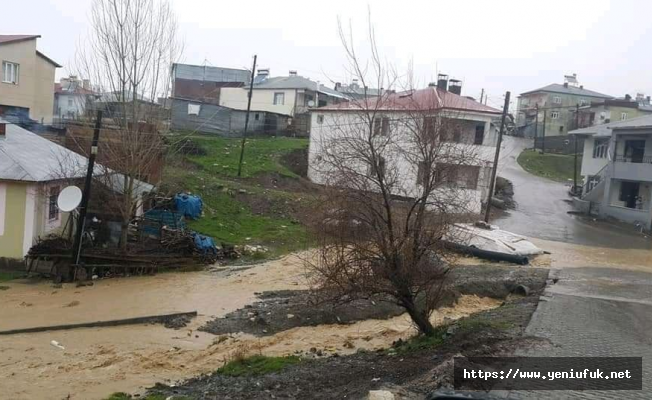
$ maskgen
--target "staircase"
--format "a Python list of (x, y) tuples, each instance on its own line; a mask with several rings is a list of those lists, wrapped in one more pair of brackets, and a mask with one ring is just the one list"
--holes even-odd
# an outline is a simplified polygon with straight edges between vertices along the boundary
[(608, 177), (609, 166), (612, 164), (608, 162), (593, 178), (597, 177), (597, 182), (593, 181), (587, 182), (587, 190), (581, 198), (583, 200), (598, 203), (602, 201), (602, 197), (604, 193), (604, 188), (606, 180)]

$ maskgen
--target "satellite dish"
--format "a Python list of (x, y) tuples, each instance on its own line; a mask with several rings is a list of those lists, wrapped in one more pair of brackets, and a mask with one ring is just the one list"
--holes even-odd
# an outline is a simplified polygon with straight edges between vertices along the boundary
[(69, 212), (75, 210), (79, 205), (81, 201), (82, 197), (82, 191), (78, 187), (74, 186), (68, 186), (61, 191), (58, 196), (57, 203), (59, 209), (63, 212)]
[(308, 101), (308, 106), (310, 107), (314, 107), (315, 103), (313, 100), (309, 100), (311, 101)]

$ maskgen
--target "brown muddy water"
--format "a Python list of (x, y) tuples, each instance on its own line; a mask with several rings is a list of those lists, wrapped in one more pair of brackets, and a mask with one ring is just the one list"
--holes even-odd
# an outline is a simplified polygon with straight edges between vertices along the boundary
[[(9, 289), (0, 292), (0, 330), (125, 318), (174, 312), (198, 310), (199, 315), (185, 328), (174, 330), (158, 325), (139, 325), (104, 328), (87, 328), (74, 330), (0, 336), (0, 392), (3, 398), (20, 399), (48, 398), (101, 399), (116, 391), (140, 392), (159, 381), (169, 383), (216, 370), (235, 351), (243, 350), (268, 355), (287, 355), (299, 351), (307, 352), (313, 347), (341, 354), (351, 353), (361, 348), (372, 349), (387, 347), (395, 340), (409, 337), (415, 333), (408, 317), (404, 315), (385, 320), (367, 320), (347, 325), (323, 325), (312, 327), (300, 327), (262, 338), (236, 333), (220, 343), (214, 335), (196, 330), (207, 321), (219, 317), (253, 302), (257, 292), (276, 290), (305, 288), (303, 263), (299, 257), (289, 256), (225, 277), (211, 272), (172, 273), (153, 276), (100, 280), (91, 287), (76, 287), (70, 284), (56, 289), (48, 282), (31, 283), (19, 281), (8, 283)], [(499, 306), (502, 301), (474, 296), (463, 296), (455, 307), (441, 309), (433, 314), (433, 322), (442, 323), (445, 319), (455, 319)], [(52, 340), (62, 344), (63, 350), (51, 345)]]

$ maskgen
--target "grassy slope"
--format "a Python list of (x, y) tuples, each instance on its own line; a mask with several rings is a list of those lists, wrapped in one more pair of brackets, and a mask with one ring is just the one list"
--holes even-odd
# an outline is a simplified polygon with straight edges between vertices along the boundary
[[(192, 229), (213, 237), (219, 242), (225, 242), (235, 244), (263, 244), (271, 247), (276, 255), (301, 248), (305, 245), (305, 228), (294, 220), (273, 215), (264, 215), (254, 214), (248, 206), (236, 199), (237, 192), (242, 189), (254, 196), (262, 196), (273, 202), (298, 201), (306, 195), (274, 190), (266, 190), (246, 179), (237, 179), (237, 170), (241, 140), (206, 136), (197, 136), (192, 139), (207, 151), (206, 156), (189, 156), (188, 160), (199, 167), (194, 169), (171, 165), (166, 167), (166, 183), (201, 195), (205, 205), (204, 217), (189, 224)], [(307, 139), (279, 138), (255, 138), (247, 140), (242, 178), (252, 178), (259, 174), (274, 173), (298, 179), (294, 173), (280, 163), (280, 157), (293, 150), (308, 147)]]
[[(546, 153), (542, 155), (538, 152), (531, 150), (526, 150), (521, 153), (516, 161), (527, 171), (535, 175), (562, 182), (573, 181), (574, 160), (574, 156), (570, 155), (562, 155)], [(581, 156), (578, 156), (578, 177), (579, 177), (581, 162)]]

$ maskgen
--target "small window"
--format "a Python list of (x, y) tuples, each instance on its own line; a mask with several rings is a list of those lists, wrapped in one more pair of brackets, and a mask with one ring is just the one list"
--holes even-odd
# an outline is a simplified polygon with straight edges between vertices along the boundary
[(7, 83), (14, 84), (18, 84), (19, 80), (19, 64), (6, 61), (3, 61), (2, 65), (3, 69), (2, 82)]
[(373, 128), (373, 132), (374, 136), (381, 135), (386, 137), (389, 133), (389, 128), (390, 122), (388, 117), (376, 117), (375, 119), (374, 117)]
[(54, 220), (58, 219), (59, 215), (59, 209), (57, 203), (59, 192), (59, 187), (51, 187), (49, 191), (48, 204), (48, 220)]
[(606, 158), (609, 144), (609, 139), (595, 139), (594, 143), (593, 154), (593, 158)]
[(259, 121), (260, 117), (260, 115), (261, 114), (257, 113), (255, 115), (255, 120), (258, 121)]
[(584, 99), (580, 99), (579, 104), (580, 106), (584, 106), (588, 104), (588, 102)]
[(275, 94), (274, 92), (273, 104), (276, 105), (284, 105), (284, 97), (285, 93), (283, 92), (276, 92)]
[(624, 112), (622, 113), (621, 114), (621, 120), (626, 120), (628, 117), (628, 113)]
[(557, 96), (554, 96), (553, 99), (553, 103), (557, 104), (561, 104), (562, 102), (562, 101), (561, 97)]
[(74, 99), (70, 98), (68, 100), (68, 106), (71, 107), (73, 106), (73, 100)]
[(559, 119), (560, 113), (557, 111), (552, 111), (551, 114), (551, 118), (554, 119)]
[(563, 125), (559, 127), (559, 132), (562, 133), (564, 132), (564, 127)]
[(322, 123), (323, 125), (324, 119), (324, 115), (318, 115), (317, 118), (317, 123), (321, 125)]
[(483, 124), (481, 125), (477, 125), (475, 129), (475, 133), (474, 144), (477, 145), (482, 145), (484, 141), (484, 137), (485, 125)]
[(386, 169), (386, 163), (384, 157), (380, 156), (378, 158), (378, 164), (374, 169), (374, 165), (369, 165), (367, 172), (368, 177), (377, 177), (378, 172), (381, 176), (384, 176)]
[(188, 115), (199, 115), (199, 114), (201, 110), (201, 105), (197, 104), (188, 104)]

